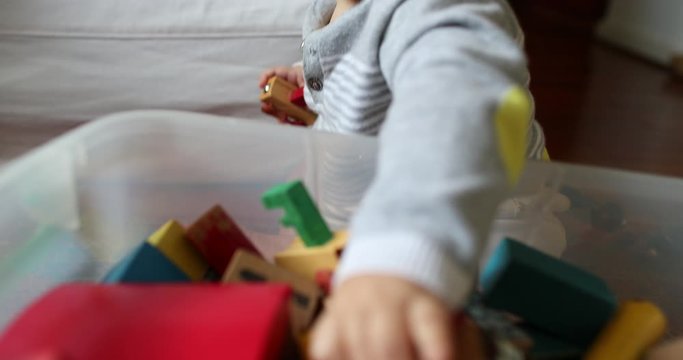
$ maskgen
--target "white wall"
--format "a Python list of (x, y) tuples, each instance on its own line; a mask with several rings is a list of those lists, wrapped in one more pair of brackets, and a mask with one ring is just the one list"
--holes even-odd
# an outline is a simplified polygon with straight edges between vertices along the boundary
[(598, 36), (607, 41), (636, 52), (650, 59), (662, 64), (669, 64), (673, 54), (683, 54), (683, 0), (612, 0), (607, 16), (598, 29)]

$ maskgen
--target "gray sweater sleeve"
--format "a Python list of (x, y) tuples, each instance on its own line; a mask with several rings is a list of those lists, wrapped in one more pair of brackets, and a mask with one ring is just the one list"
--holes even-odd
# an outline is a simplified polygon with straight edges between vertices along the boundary
[(337, 274), (337, 281), (365, 273), (384, 273), (402, 276), (438, 294), (451, 306), (459, 306), (470, 291), (481, 251), (498, 204), (506, 194), (508, 184), (495, 133), (494, 115), (506, 91), (515, 85), (525, 88), (528, 74), (524, 55), (515, 40), (516, 22), (505, 4), (493, 1), (406, 1), (396, 9), (388, 24), (380, 50), (380, 66), (394, 97), (379, 135), (380, 148), (376, 178), (364, 198), (350, 228), (352, 237)]

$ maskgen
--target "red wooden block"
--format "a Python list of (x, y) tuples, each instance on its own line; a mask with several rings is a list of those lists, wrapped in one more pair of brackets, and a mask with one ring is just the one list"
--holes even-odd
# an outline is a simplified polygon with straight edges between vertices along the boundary
[(329, 270), (318, 270), (315, 275), (315, 281), (317, 284), (323, 291), (325, 295), (329, 295), (331, 288), (332, 281), (333, 275), (333, 271)]
[(92, 359), (193, 359), (279, 359), (290, 338), (288, 318), (289, 288), (283, 285), (268, 284), (248, 285), (126, 285), (68, 284), (55, 289), (30, 307), (10, 326), (0, 341), (0, 359), (67, 359), (71, 360)]
[(244, 249), (252, 252), (257, 255), (261, 256), (259, 252), (229, 216), (218, 204), (204, 214), (193, 224), (187, 230), (187, 237), (194, 245), (204, 257), (211, 268), (218, 274), (223, 274), (233, 255), (237, 249)]
[(290, 93), (290, 102), (300, 107), (305, 107), (307, 106), (305, 102), (304, 95), (304, 89), (305, 88), (301, 87), (294, 90)]

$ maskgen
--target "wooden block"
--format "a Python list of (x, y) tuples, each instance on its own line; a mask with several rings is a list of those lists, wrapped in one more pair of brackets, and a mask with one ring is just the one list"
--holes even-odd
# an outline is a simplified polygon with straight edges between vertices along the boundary
[(522, 318), (534, 327), (555, 337), (584, 349), (591, 345), (594, 339), (616, 311), (617, 305), (615, 297), (602, 280), (591, 274), (511, 239), (504, 239), (494, 252), (481, 275), (482, 301), (487, 306), (509, 312)]
[(102, 281), (104, 283), (148, 283), (171, 282), (185, 282), (190, 281), (190, 277), (179, 268), (158, 249), (147, 242), (143, 242), (140, 246), (137, 247), (129, 254), (112, 268)]
[(161, 285), (138, 286), (134, 285), (103, 285), (82, 283), (63, 285), (50, 292), (32, 305), (11, 324), (0, 340), (0, 359), (41, 359), (48, 355), (52, 359), (86, 360), (171, 359), (239, 359), (272, 360), (280, 359), (287, 340), (290, 339), (287, 305), (290, 294), (288, 286), (273, 284), (233, 284), (218, 286), (213, 284)]
[(673, 340), (657, 346), (650, 350), (645, 358), (647, 360), (678, 360), (683, 359), (683, 339), (679, 339)]
[(640, 359), (647, 349), (660, 339), (666, 328), (666, 318), (660, 309), (653, 304), (645, 301), (627, 301), (622, 304), (614, 317), (603, 330), (584, 358), (588, 360), (610, 360), (614, 359), (625, 360), (635, 360)]
[(346, 244), (347, 234), (345, 231), (335, 232), (333, 239), (324, 245), (312, 247), (306, 247), (301, 239), (297, 238), (287, 249), (275, 255), (275, 263), (279, 266), (292, 272), (303, 276), (315, 282), (316, 273), (323, 270), (335, 271), (341, 252)]
[(176, 221), (172, 220), (166, 223), (149, 237), (147, 241), (159, 250), (194, 281), (204, 280), (209, 269), (208, 265), (202, 256), (185, 236), (185, 231), (181, 224)]
[(290, 227), (294, 227), (306, 246), (310, 247), (323, 245), (332, 238), (333, 234), (329, 229), (312, 199), (302, 181), (299, 180), (277, 185), (267, 190), (262, 196), (262, 202), (265, 208), (270, 209), (281, 208), (285, 211), (281, 221), (283, 226)]
[(309, 126), (313, 125), (317, 117), (315, 113), (306, 108), (297, 105), (291, 102), (290, 97), (291, 99), (292, 92), (297, 90), (296, 86), (281, 78), (277, 77), (272, 77), (267, 83), (259, 97), (260, 101), (271, 104), (275, 112), (281, 112), (294, 119), (302, 122)]
[(235, 254), (223, 278), (223, 282), (275, 282), (288, 284), (292, 289), (292, 294), (289, 307), (291, 316), (290, 317), (294, 333), (298, 334), (308, 329), (312, 321), (319, 302), (322, 296), (322, 292), (316, 284), (310, 280), (273, 265), (254, 255), (246, 251), (238, 250)]
[(215, 273), (219, 274), (223, 274), (232, 257), (236, 250), (240, 249), (244, 249), (260, 256), (258, 251), (228, 214), (217, 204), (204, 214), (193, 224), (187, 229), (187, 237), (197, 250), (201, 253)]

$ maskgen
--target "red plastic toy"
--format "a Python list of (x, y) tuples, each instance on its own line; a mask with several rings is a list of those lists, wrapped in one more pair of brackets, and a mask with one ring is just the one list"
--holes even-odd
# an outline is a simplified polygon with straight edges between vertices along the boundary
[(280, 359), (291, 338), (288, 318), (289, 288), (283, 285), (268, 284), (246, 285), (124, 285), (68, 284), (55, 289), (30, 307), (11, 325), (0, 341), (0, 359), (103, 360), (150, 359), (222, 359), (261, 360)]

